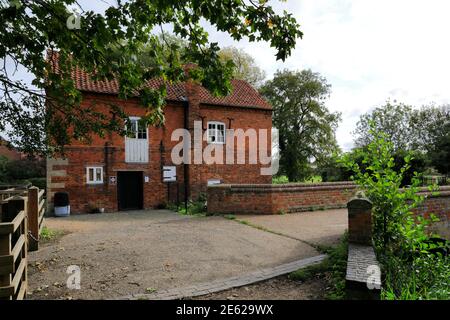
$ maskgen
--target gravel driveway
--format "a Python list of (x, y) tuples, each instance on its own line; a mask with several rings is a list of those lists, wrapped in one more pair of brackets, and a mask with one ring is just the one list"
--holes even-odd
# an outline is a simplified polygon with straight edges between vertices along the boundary
[[(149, 210), (142, 211), (72, 216), (67, 218), (46, 218), (45, 225), (52, 229), (64, 230), (65, 235), (55, 241), (42, 244), (39, 251), (30, 253), (29, 279), (30, 299), (105, 299), (140, 293), (146, 293), (161, 289), (180, 287), (243, 274), (262, 268), (274, 266), (300, 259), (315, 256), (319, 254), (314, 248), (300, 241), (261, 230), (221, 217), (195, 217), (183, 216), (167, 210)], [(78, 265), (81, 270), (81, 290), (70, 290), (65, 286), (68, 276), (66, 272), (68, 265)], [(295, 225), (289, 225), (289, 230), (295, 230)], [(284, 218), (284, 216), (270, 216), (273, 218)], [(341, 235), (344, 228), (340, 225)]]

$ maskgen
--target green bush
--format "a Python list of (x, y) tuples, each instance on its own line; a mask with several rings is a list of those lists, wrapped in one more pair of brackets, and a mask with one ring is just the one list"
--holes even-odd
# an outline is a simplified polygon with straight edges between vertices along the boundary
[(45, 177), (46, 173), (45, 161), (40, 160), (23, 159), (25, 160), (19, 160), (9, 161), (7, 165), (7, 174), (11, 180), (21, 180), (38, 177)]
[(288, 177), (283, 175), (281, 176), (274, 176), (272, 179), (272, 184), (284, 184), (289, 183)]
[(430, 253), (439, 246), (431, 243), (430, 239), (437, 236), (428, 234), (427, 227), (436, 220), (430, 212), (431, 220), (413, 214), (412, 210), (425, 200), (423, 196), (417, 194), (421, 182), (416, 171), (411, 176), (411, 186), (406, 189), (400, 189), (411, 168), (412, 154), (406, 153), (404, 163), (400, 168), (396, 168), (392, 143), (388, 141), (385, 134), (377, 131), (372, 127), (371, 132), (373, 139), (361, 155), (363, 159), (364, 171), (360, 165), (348, 157), (344, 157), (343, 164), (354, 172), (353, 180), (364, 190), (373, 204), (373, 237), (377, 256), (381, 263), (384, 277), (383, 282), (383, 297), (387, 299), (421, 299), (438, 298), (450, 299), (448, 277), (443, 279), (442, 274), (448, 275), (449, 260), (440, 255)]
[(194, 200), (189, 200), (187, 206), (187, 211), (184, 204), (185, 203), (180, 203), (180, 204), (177, 209), (176, 204), (171, 203), (166, 207), (169, 209), (177, 212), (183, 215), (187, 215), (204, 216), (207, 214), (206, 199), (206, 194), (201, 193), (197, 199), (198, 200), (192, 201)]
[(3, 183), (7, 181), (7, 168), (8, 160), (6, 157), (2, 156), (0, 156), (0, 183)]
[(430, 254), (423, 254), (414, 258), (406, 263), (402, 257), (391, 255), (383, 260), (385, 276), (384, 286), (382, 292), (382, 298), (388, 300), (421, 300), (425, 299), (429, 300), (433, 299), (446, 300), (450, 299), (450, 259), (447, 257), (438, 256)]
[(40, 189), (46, 189), (46, 178), (30, 178), (28, 179), (27, 179), (32, 185), (38, 187)]

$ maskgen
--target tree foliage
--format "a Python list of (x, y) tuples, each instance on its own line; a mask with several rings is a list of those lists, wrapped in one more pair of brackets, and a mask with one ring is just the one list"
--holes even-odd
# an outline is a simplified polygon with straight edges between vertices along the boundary
[(450, 153), (447, 140), (450, 134), (450, 110), (449, 106), (436, 107), (437, 106), (426, 106), (419, 109), (400, 103), (391, 103), (389, 100), (385, 105), (377, 108), (369, 113), (362, 115), (358, 123), (355, 131), (356, 137), (355, 142), (358, 147), (364, 148), (372, 142), (374, 138), (370, 123), (376, 130), (376, 132), (384, 132), (388, 141), (393, 144), (397, 169), (402, 166), (402, 160), (407, 152), (414, 152), (414, 159), (412, 164), (415, 170), (422, 172), (427, 165), (432, 165), (442, 173), (449, 173), (448, 164), (450, 160)]
[(404, 233), (406, 225), (409, 225), (409, 220), (414, 218), (411, 210), (424, 201), (424, 196), (418, 194), (421, 183), (417, 177), (417, 172), (414, 172), (411, 184), (408, 188), (401, 190), (405, 176), (411, 169), (411, 164), (412, 155), (408, 153), (405, 154), (404, 163), (399, 169), (396, 169), (394, 144), (388, 140), (388, 136), (385, 132), (378, 130), (375, 122), (369, 122), (369, 132), (373, 138), (365, 149), (356, 149), (360, 159), (362, 157), (362, 164), (358, 163), (348, 154), (342, 158), (341, 162), (345, 167), (353, 172), (352, 178), (364, 191), (373, 204), (374, 240), (376, 246), (378, 250), (386, 249), (390, 244), (397, 245), (402, 241), (407, 241), (408, 239)]
[(450, 174), (450, 122), (445, 127), (444, 134), (436, 138), (433, 145), (430, 146), (430, 154), (429, 152), (431, 162), (436, 169), (440, 172), (444, 174)]
[(335, 152), (338, 148), (335, 136), (335, 131), (340, 120), (340, 113), (333, 113), (326, 108), (325, 103), (330, 93), (330, 86), (324, 77), (310, 70), (296, 71), (283, 70), (276, 73), (273, 80), (268, 81), (261, 89), (261, 93), (269, 100), (273, 107), (273, 125), (279, 129), (280, 167), (283, 174), (287, 175), (290, 181), (298, 181), (303, 180), (311, 174), (311, 161), (315, 160), (319, 161)]
[(370, 129), (370, 123), (372, 123), (375, 128), (376, 132), (380, 131), (385, 133), (388, 140), (392, 143), (395, 150), (403, 149), (404, 150), (409, 150), (414, 143), (414, 139), (411, 139), (413, 133), (410, 126), (411, 125), (412, 107), (401, 103), (397, 104), (388, 101), (385, 105), (375, 108), (372, 112), (362, 115), (359, 120), (354, 135), (356, 135), (355, 144), (359, 147), (366, 147), (374, 138), (372, 132)]
[[(233, 46), (228, 46), (221, 49), (218, 53), (220, 61), (225, 64), (232, 62), (232, 78), (247, 81), (255, 87), (259, 87), (262, 83), (266, 76), (264, 70), (257, 66), (253, 57), (242, 49), (239, 49)], [(166, 58), (170, 56), (173, 45), (177, 47), (177, 51), (181, 58), (189, 58), (184, 54), (189, 46), (189, 42), (180, 37), (170, 33), (163, 32), (159, 34), (159, 38), (162, 44), (163, 50), (166, 54), (163, 58), (165, 63), (169, 63)], [(144, 67), (157, 67), (160, 63), (149, 54), (153, 49), (150, 44), (146, 44), (141, 48), (140, 52), (137, 56), (137, 61)], [(121, 59), (121, 52), (119, 47), (115, 47), (115, 59)], [(187, 60), (181, 60), (181, 64), (187, 64), (192, 61)]]
[(412, 150), (417, 149), (423, 151), (428, 151), (434, 145), (437, 140), (448, 132), (448, 126), (450, 123), (450, 110), (449, 106), (435, 107), (437, 106), (426, 106), (419, 109), (416, 109), (411, 106), (400, 103), (387, 101), (385, 105), (376, 108), (372, 111), (361, 116), (354, 134), (356, 135), (355, 142), (357, 146), (362, 147), (367, 145), (372, 141), (373, 137), (370, 132), (370, 127), (369, 123), (372, 122), (377, 130), (385, 133), (387, 138), (394, 146), (394, 150)]
[(266, 76), (264, 71), (255, 64), (254, 58), (243, 50), (232, 46), (227, 47), (223, 48), (219, 51), (219, 56), (224, 63), (230, 60), (233, 62), (234, 66), (233, 78), (244, 80), (251, 84), (257, 88), (261, 86), (263, 81)]
[[(138, 95), (147, 112), (144, 120), (151, 125), (164, 122), (163, 112), (166, 90), (164, 85), (156, 89), (145, 88), (143, 84), (150, 78), (159, 77), (168, 82), (177, 82), (192, 79), (200, 83), (216, 95), (224, 95), (230, 92), (233, 65), (219, 60), (219, 44), (209, 42), (207, 33), (200, 23), (201, 19), (208, 22), (217, 30), (228, 33), (236, 42), (245, 37), (250, 41), (267, 41), (276, 51), (276, 58), (283, 60), (288, 57), (302, 33), (296, 20), (288, 13), (276, 14), (266, 1), (218, 0), (160, 1), (120, 1), (106, 9), (104, 15), (78, 8), (83, 12), (79, 20), (79, 28), (73, 22), (73, 13), (70, 8), (80, 6), (75, 0), (50, 0), (16, 1), (0, 0), (0, 58), (5, 62), (0, 70), (0, 82), (2, 93), (0, 103), (0, 131), (10, 128), (8, 139), (26, 151), (47, 151), (48, 144), (59, 147), (70, 143), (73, 138), (88, 141), (92, 132), (102, 136), (113, 130), (123, 134), (123, 120), (127, 117), (121, 106), (111, 105), (109, 114), (99, 112), (94, 108), (80, 108), (81, 95), (71, 78), (71, 72), (77, 65), (98, 80), (115, 78), (119, 85), (119, 97), (125, 99)], [(166, 54), (164, 39), (153, 33), (155, 29), (162, 29), (169, 25), (175, 34), (190, 43), (180, 54), (178, 43), (170, 44), (170, 54)], [(14, 78), (8, 67), (21, 65), (35, 77), (31, 86)], [(146, 53), (157, 65), (153, 67), (144, 67), (136, 58), (145, 44), (151, 49)], [(54, 65), (44, 56), (48, 49), (57, 49), (59, 56), (59, 70), (55, 70)], [(198, 66), (186, 73), (181, 63), (187, 59)], [(113, 60), (118, 47), (121, 54), (119, 59)]]

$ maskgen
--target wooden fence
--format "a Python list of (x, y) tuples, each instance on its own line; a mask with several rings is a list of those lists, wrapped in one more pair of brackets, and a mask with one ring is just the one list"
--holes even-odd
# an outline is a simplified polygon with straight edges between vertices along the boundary
[(8, 199), (14, 196), (27, 196), (27, 194), (29, 186), (24, 185), (24, 186), (5, 185), (1, 185), (3, 186), (0, 186), (0, 205)]
[(27, 198), (16, 196), (9, 199), (2, 204), (2, 221), (8, 221), (0, 223), (0, 299), (16, 300), (20, 300), (24, 298), (26, 294), (27, 286), (27, 237), (28, 232), (27, 223)]
[(27, 251), (37, 250), (39, 243), (39, 236), (43, 223), (45, 208), (44, 190), (40, 190), (36, 187), (32, 187), (27, 189), (13, 188), (8, 188), (4, 190), (0, 190), (0, 299), (20, 300), (26, 297), (27, 285)]

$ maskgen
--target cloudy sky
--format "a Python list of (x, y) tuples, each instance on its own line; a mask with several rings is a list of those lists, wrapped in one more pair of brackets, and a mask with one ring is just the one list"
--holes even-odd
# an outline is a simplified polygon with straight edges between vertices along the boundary
[[(284, 62), (276, 62), (274, 57), (275, 51), (265, 43), (233, 42), (227, 34), (217, 32), (205, 23), (211, 40), (222, 46), (232, 45), (242, 48), (254, 57), (258, 65), (266, 71), (268, 78), (271, 78), (276, 70), (285, 68), (298, 70), (309, 68), (324, 75), (332, 86), (332, 94), (327, 104), (330, 110), (342, 112), (343, 120), (337, 132), (338, 142), (344, 150), (349, 150), (353, 142), (351, 134), (360, 115), (384, 103), (387, 99), (396, 100), (418, 106), (433, 103), (439, 104), (450, 103), (450, 91), (448, 78), (450, 74), (450, 43), (449, 39), (450, 23), (448, 16), (450, 9), (450, 1), (446, 0), (291, 0), (285, 2), (271, 0), (270, 3), (280, 12), (284, 10), (293, 13), (301, 25), (304, 37), (298, 44), (291, 57)], [(85, 9), (100, 11), (106, 7), (108, 2), (114, 4), (115, 0), (80, 0)]]
[(351, 133), (360, 115), (382, 104), (389, 98), (418, 106), (434, 103), (450, 103), (449, 79), (450, 75), (450, 44), (449, 40), (450, 22), (448, 15), (450, 8), (450, 1), (445, 0), (302, 0), (288, 0), (287, 2), (271, 1), (279, 9), (293, 13), (301, 25), (304, 36), (290, 58), (284, 63), (275, 61), (273, 57), (274, 53), (267, 44), (232, 43), (226, 35), (211, 31), (211, 39), (227, 45), (231, 44), (241, 47), (254, 56), (258, 64), (265, 69), (270, 78), (277, 69), (300, 69), (309, 68), (324, 75), (332, 85), (332, 92), (328, 105), (329, 109), (342, 112), (343, 118), (337, 133), (338, 140), (343, 150), (348, 150), (353, 144)]

